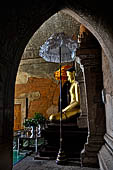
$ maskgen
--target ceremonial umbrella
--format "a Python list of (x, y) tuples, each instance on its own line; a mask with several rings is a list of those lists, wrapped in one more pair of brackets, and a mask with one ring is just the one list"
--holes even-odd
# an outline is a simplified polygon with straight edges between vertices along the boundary
[(74, 61), (76, 56), (76, 51), (78, 47), (77, 41), (72, 39), (63, 32), (59, 33), (55, 33), (52, 35), (50, 37), (44, 44), (40, 47), (39, 54), (43, 59), (49, 62), (59, 63), (60, 65), (60, 147), (56, 162), (58, 164), (64, 164), (66, 162), (66, 158), (64, 152), (62, 148), (62, 140), (63, 142), (62, 135), (62, 82), (61, 67), (61, 63), (65, 63)]

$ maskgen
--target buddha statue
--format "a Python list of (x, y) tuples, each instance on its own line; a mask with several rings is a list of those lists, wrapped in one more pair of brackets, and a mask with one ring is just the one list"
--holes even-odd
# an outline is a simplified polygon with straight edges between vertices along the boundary
[[(70, 95), (70, 102), (68, 106), (67, 106), (63, 109), (62, 110), (62, 120), (65, 121), (70, 119), (74, 117), (78, 117), (78, 116), (80, 113), (80, 92), (78, 83), (75, 79), (75, 69), (76, 68), (72, 67), (66, 71), (68, 79), (69, 82), (71, 83), (69, 91)], [(51, 114), (49, 118), (50, 121), (53, 122), (60, 120), (60, 112), (52, 114)]]

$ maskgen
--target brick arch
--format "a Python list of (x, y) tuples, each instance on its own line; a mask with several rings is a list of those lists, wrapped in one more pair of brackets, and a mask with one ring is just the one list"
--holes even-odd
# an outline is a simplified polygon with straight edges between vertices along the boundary
[[(69, 0), (68, 4), (66, 4), (61, 1), (61, 3), (57, 3), (57, 1), (46, 1), (44, 4), (45, 8), (41, 13), (41, 8), (43, 8), (43, 1), (40, 1), (40, 6), (38, 3), (33, 5), (31, 3), (26, 9), (22, 8), (20, 11), (15, 9), (15, 10), (10, 7), (9, 9), (9, 13), (6, 13), (7, 17), (3, 19), (9, 22), (3, 22), (3, 27), (1, 27), (0, 34), (1, 43), (0, 44), (1, 49), (0, 54), (2, 56), (0, 60), (0, 85), (1, 89), (0, 94), (0, 105), (1, 117), (0, 122), (1, 120), (0, 127), (0, 142), (1, 140), (0, 148), (3, 152), (0, 152), (0, 167), (3, 169), (11, 170), (12, 168), (12, 153), (11, 149), (12, 147), (13, 125), (13, 112), (14, 92), (14, 88), (16, 75), (21, 57), (25, 47), (27, 44), (29, 40), (34, 33), (41, 25), (43, 23), (51, 16), (58, 11), (66, 7), (70, 6), (73, 10), (69, 11), (71, 12), (75, 15), (80, 16), (81, 22), (83, 24), (94, 34), (94, 30), (90, 30), (90, 25), (95, 26), (95, 21), (92, 20), (91, 15), (87, 16), (85, 14), (85, 8), (82, 8), (82, 9), (81, 13), (76, 1), (72, 6)], [(102, 45), (103, 48), (106, 53), (107, 56), (111, 57), (113, 53), (113, 49), (112, 48), (108, 49), (106, 44), (108, 43), (109, 46), (112, 47), (113, 38), (112, 37), (106, 41), (105, 42), (103, 37), (110, 37), (111, 34), (106, 34), (108, 33), (103, 32), (103, 27), (99, 28), (98, 24), (96, 27), (100, 29), (95, 30), (95, 35), (98, 32), (97, 38)], [(85, 23), (86, 16), (89, 20)], [(49, 5), (48, 7), (47, 3), (51, 4), (51, 6)], [(10, 20), (6, 19), (10, 17)], [(101, 16), (100, 19), (102, 19)], [(2, 25), (2, 20), (1, 23)], [(93, 22), (88, 22), (91, 21)], [(87, 24), (90, 23), (89, 25)], [(7, 161), (7, 166), (6, 164)]]

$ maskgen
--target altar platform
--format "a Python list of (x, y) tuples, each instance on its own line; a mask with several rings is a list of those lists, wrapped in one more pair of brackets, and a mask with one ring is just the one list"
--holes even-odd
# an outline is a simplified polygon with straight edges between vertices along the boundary
[[(84, 144), (86, 143), (88, 134), (88, 129), (86, 128), (79, 128), (73, 123), (64, 123), (62, 128), (63, 134), (63, 149), (68, 159), (69, 158), (79, 160), (80, 158), (80, 154), (83, 148), (84, 148)], [(42, 136), (44, 137), (45, 141), (45, 145), (42, 145), (42, 148), (40, 148), (39, 153), (40, 156), (43, 157), (48, 157), (52, 159), (56, 159), (59, 150), (60, 140), (60, 125), (57, 123), (50, 123), (42, 132)]]

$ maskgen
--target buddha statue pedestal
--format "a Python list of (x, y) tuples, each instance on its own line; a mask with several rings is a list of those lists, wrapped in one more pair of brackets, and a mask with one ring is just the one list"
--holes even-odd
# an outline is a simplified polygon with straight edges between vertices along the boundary
[[(62, 132), (63, 130), (63, 149), (67, 158), (80, 159), (80, 153), (81, 151), (84, 147), (84, 145), (87, 140), (88, 131), (87, 128), (79, 128), (74, 124), (76, 123), (63, 123)], [(43, 129), (42, 134), (45, 140), (46, 141), (44, 146), (42, 147), (44, 148), (40, 148), (39, 153), (40, 156), (43, 157), (49, 157), (51, 159), (56, 159), (57, 155), (59, 151), (60, 139), (60, 124), (58, 123), (48, 123), (48, 127), (44, 130)]]

